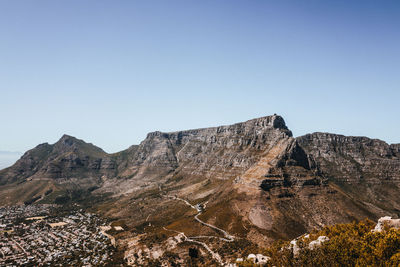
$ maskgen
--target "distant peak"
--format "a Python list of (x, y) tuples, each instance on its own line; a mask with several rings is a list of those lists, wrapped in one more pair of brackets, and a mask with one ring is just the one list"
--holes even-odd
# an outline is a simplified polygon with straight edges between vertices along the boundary
[(96, 146), (91, 143), (87, 143), (83, 140), (77, 138), (66, 134), (64, 134), (59, 140), (59, 141), (54, 144), (54, 147), (56, 151), (66, 152), (67, 151), (80, 151), (87, 154), (88, 155), (96, 156), (100, 157), (106, 154), (102, 149)]

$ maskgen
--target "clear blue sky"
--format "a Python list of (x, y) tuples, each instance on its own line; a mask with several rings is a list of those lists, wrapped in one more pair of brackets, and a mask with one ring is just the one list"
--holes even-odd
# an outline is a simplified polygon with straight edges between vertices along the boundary
[(169, 131), (229, 124), (275, 113), (281, 114), (296, 137), (316, 130), (352, 135), (361, 135), (382, 139), (390, 143), (400, 143), (400, 1), (342, 1), (220, 1), (216, 0), (186, 1), (100, 1), (53, 1), (32, 1), (0, 0), (0, 151), (24, 151), (44, 142), (55, 143), (64, 132), (95, 144), (110, 152), (115, 152), (139, 143), (148, 132), (156, 130)]

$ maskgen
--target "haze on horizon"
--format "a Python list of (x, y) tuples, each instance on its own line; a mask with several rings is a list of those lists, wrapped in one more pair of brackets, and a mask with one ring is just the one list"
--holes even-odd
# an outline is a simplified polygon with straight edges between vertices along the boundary
[(389, 143), (400, 143), (399, 103), (400, 93), (400, 3), (396, 1), (199, 1), (21, 1), (0, 1), (0, 111), (1, 117), (0, 150), (25, 152), (40, 143), (54, 143), (65, 133), (95, 144), (108, 152), (117, 152), (143, 140), (149, 131), (172, 131), (230, 124), (276, 113), (282, 115), (295, 136), (320, 131), (349, 135), (359, 135), (382, 139)]

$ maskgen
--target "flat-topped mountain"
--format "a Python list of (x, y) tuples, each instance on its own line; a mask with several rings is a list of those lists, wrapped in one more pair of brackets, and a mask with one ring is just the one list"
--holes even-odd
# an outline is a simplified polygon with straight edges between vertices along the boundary
[[(278, 116), (269, 116), (232, 125), (168, 133), (156, 132), (149, 133), (144, 141), (137, 146), (132, 147), (125, 151), (116, 154), (118, 159), (120, 154), (126, 155), (123, 160), (119, 159), (119, 172), (118, 177), (126, 179), (128, 183), (135, 183), (154, 179), (158, 182), (172, 175), (186, 176), (192, 179), (196, 178), (203, 179), (208, 178), (226, 180), (234, 178), (255, 163), (260, 158), (261, 154), (271, 149), (282, 139), (289, 139), (293, 135), (287, 128), (282, 117)], [(132, 190), (132, 185), (123, 184), (123, 189)], [(113, 185), (109, 191), (115, 191)]]
[(383, 141), (364, 137), (350, 137), (326, 133), (316, 133), (294, 138), (281, 116), (273, 115), (226, 126), (165, 133), (152, 131), (140, 144), (114, 154), (107, 154), (102, 149), (65, 134), (56, 144), (42, 144), (27, 152), (12, 166), (0, 172), (0, 204), (31, 203), (60, 203), (60, 199), (68, 202), (95, 197), (99, 199), (92, 208), (108, 217), (123, 219), (130, 231), (150, 236), (168, 233), (165, 229), (182, 232), (188, 235), (206, 235), (214, 232), (203, 225), (192, 226), (195, 222), (192, 209), (178, 199), (206, 206), (199, 218), (254, 244), (265, 245), (278, 238), (291, 239), (316, 227), (366, 218), (374, 219), (386, 215), (398, 216), (400, 212), (398, 197), (400, 190), (400, 144), (389, 145)]

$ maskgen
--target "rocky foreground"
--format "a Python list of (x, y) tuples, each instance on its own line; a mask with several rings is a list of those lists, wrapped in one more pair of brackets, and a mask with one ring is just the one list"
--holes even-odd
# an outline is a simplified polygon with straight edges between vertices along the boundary
[(259, 252), (277, 239), (289, 240), (308, 232), (330, 225), (368, 218), (374, 220), (387, 215), (397, 218), (400, 210), (398, 201), (400, 178), (400, 144), (389, 145), (383, 141), (364, 137), (349, 137), (325, 133), (316, 133), (294, 138), (281, 116), (273, 115), (226, 126), (167, 133), (157, 132), (149, 133), (144, 141), (118, 153), (108, 154), (98, 147), (65, 134), (56, 144), (42, 144), (24, 154), (18, 162), (11, 167), (0, 171), (0, 205), (54, 203), (62, 205), (78, 203), (90, 210), (124, 225), (124, 231), (114, 233), (117, 245), (126, 252), (126, 261), (134, 265), (142, 261), (176, 262), (181, 265), (194, 260), (197, 265), (222, 264)]

